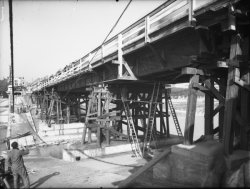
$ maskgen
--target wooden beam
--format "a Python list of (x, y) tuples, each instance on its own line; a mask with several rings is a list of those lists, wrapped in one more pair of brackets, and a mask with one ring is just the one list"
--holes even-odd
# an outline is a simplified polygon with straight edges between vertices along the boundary
[[(164, 116), (165, 116), (167, 115), (163, 113), (163, 108), (162, 104), (159, 104), (159, 108), (160, 120), (160, 133), (162, 134), (166, 134), (166, 128), (164, 120)], [(162, 96), (162, 89), (160, 95)], [(162, 101), (162, 97), (160, 100)]]
[(92, 134), (91, 129), (92, 128), (88, 128), (88, 143), (91, 143), (92, 141), (91, 132)]
[(206, 26), (199, 26), (195, 27), (195, 28), (199, 35), (199, 45), (200, 43), (199, 52), (200, 54), (205, 52), (207, 53), (212, 51), (212, 47), (211, 40), (209, 40), (209, 28)]
[(70, 106), (67, 104), (66, 108), (66, 112), (67, 124), (69, 124), (70, 120)]
[(234, 82), (238, 85), (244, 88), (250, 92), (250, 85), (246, 82), (240, 79), (234, 79)]
[(132, 79), (137, 80), (136, 76), (135, 76), (130, 67), (125, 60), (123, 60), (123, 64), (128, 72), (131, 78)]
[(217, 61), (217, 67), (222, 68), (228, 68), (228, 66), (227, 61)]
[(213, 111), (212, 116), (214, 116), (219, 112), (220, 112), (223, 107), (225, 106), (224, 103), (220, 103)]
[(59, 101), (57, 99), (56, 104), (56, 113), (57, 121), (56, 119), (58, 125), (59, 123)]
[(115, 64), (119, 64), (119, 61), (117, 60), (112, 60), (111, 63)]
[(210, 90), (209, 89), (203, 86), (198, 83), (194, 83), (193, 87), (198, 89), (203, 92), (206, 91), (206, 92)]
[[(106, 114), (107, 114), (111, 113), (109, 112), (110, 104), (110, 93), (107, 93), (106, 95), (106, 99), (104, 100), (106, 100), (105, 104), (106, 102), (105, 106), (106, 104), (105, 110)], [(106, 140), (108, 147), (110, 144), (110, 132), (107, 128), (106, 133)], [(107, 121), (105, 126), (108, 127), (110, 126), (110, 123), (111, 122)]]
[(167, 65), (167, 61), (166, 63), (165, 61), (160, 55), (152, 44), (148, 43), (147, 44), (147, 45), (150, 49), (156, 59), (164, 69), (165, 65)]
[(219, 132), (219, 127), (215, 127), (217, 128), (213, 129), (213, 134), (217, 134), (215, 133)]
[(184, 140), (184, 144), (186, 145), (190, 145), (194, 142), (193, 141), (194, 126), (196, 109), (197, 97), (197, 90), (193, 88), (193, 84), (199, 82), (199, 75), (193, 75), (190, 80), (189, 84), (189, 88), (187, 106), (186, 116), (185, 125)]
[[(214, 81), (215, 82), (219, 85), (219, 90), (221, 94), (221, 90), (224, 90), (225, 92), (226, 88), (226, 84), (224, 76), (223, 78), (222, 76), (219, 80), (217, 77), (213, 77), (212, 75), (212, 78)], [(221, 95), (224, 96), (226, 95)]]
[(103, 129), (107, 129), (112, 133), (119, 136), (126, 138), (130, 137), (129, 136), (117, 131), (112, 127), (106, 127)]
[[(224, 122), (223, 131), (223, 135), (224, 141), (223, 139), (224, 151), (226, 155), (228, 155), (232, 153), (233, 149), (233, 142), (234, 138), (233, 131), (234, 131), (233, 126), (235, 114), (236, 106), (236, 100), (238, 97), (238, 86), (234, 84), (234, 78), (238, 76), (239, 74), (239, 69), (231, 66), (229, 66), (228, 71), (227, 85), (226, 94), (225, 109)], [(237, 35), (233, 36), (231, 41), (230, 56), (230, 60), (237, 60), (236, 57), (242, 52), (239, 48), (240, 45), (239, 45), (241, 37), (238, 33)]]
[(238, 94), (238, 87), (229, 83), (232, 82), (232, 81), (234, 73), (234, 68), (230, 67), (229, 69), (228, 78), (228, 86), (226, 92), (225, 112), (224, 117), (223, 135), (224, 140), (224, 149), (226, 154), (228, 155), (232, 153), (233, 147), (233, 123), (235, 112), (236, 104), (235, 99), (237, 98)]
[(77, 99), (78, 105), (77, 103), (77, 108), (78, 120), (79, 118), (78, 122), (81, 122), (81, 99), (80, 95)]
[[(224, 112), (225, 104), (224, 102), (219, 100), (219, 105), (222, 105), (223, 103), (224, 108), (221, 108), (219, 111), (219, 118), (218, 123), (219, 121), (218, 125), (219, 123), (219, 140), (222, 141), (223, 137), (223, 133), (224, 117)], [(219, 91), (222, 96), (225, 96), (226, 94), (226, 87), (223, 85), (226, 85), (226, 78), (221, 78), (220, 80), (220, 84), (217, 82), (219, 85)], [(218, 107), (214, 110), (214, 114), (215, 113)]]
[(85, 140), (87, 132), (87, 126), (89, 117), (88, 117), (91, 110), (92, 103), (93, 99), (93, 93), (92, 91), (91, 96), (89, 96), (88, 103), (86, 103), (87, 112), (86, 115), (85, 122), (85, 126), (83, 130), (82, 139), (82, 144), (86, 143), (85, 142)]
[(168, 107), (168, 95), (171, 95), (169, 94), (171, 89), (167, 89), (169, 90), (165, 90), (165, 103), (166, 115), (166, 119), (165, 117), (166, 121), (166, 132), (167, 130), (166, 135), (168, 137), (170, 137), (169, 120)]
[(197, 75), (205, 75), (205, 72), (204, 74), (203, 70), (198, 69), (190, 67), (184, 67), (186, 68), (182, 68), (181, 74), (195, 75), (199, 74)]
[(170, 149), (167, 149), (158, 156), (150, 161), (150, 162), (145, 165), (133, 174), (119, 184), (118, 188), (126, 188), (141, 175), (152, 167), (156, 164), (161, 160), (167, 156), (171, 153)]
[[(250, 117), (249, 119), (250, 113), (250, 95), (249, 91), (248, 91), (243, 88), (241, 88), (240, 91), (241, 96), (240, 100), (241, 106), (241, 121), (245, 120), (243, 121), (245, 122), (244, 126), (242, 125), (241, 124), (240, 135), (240, 148), (244, 150), (248, 150), (248, 143), (249, 141), (248, 134), (244, 128), (245, 127), (247, 127), (248, 130), (250, 130)], [(246, 80), (250, 80), (250, 73), (248, 72), (247, 71), (245, 75), (244, 73), (242, 77)], [(250, 82), (250, 81), (247, 82), (249, 82), (248, 85)]]
[(122, 34), (119, 34), (118, 37), (118, 60), (119, 64), (118, 69), (118, 78), (121, 77), (122, 77), (123, 71), (123, 54), (122, 45), (123, 47), (122, 42)]
[[(205, 130), (204, 134), (207, 135), (212, 135), (213, 133), (213, 113), (214, 105), (214, 101), (213, 97), (209, 96), (211, 95), (205, 94), (205, 121), (204, 119), (205, 123)], [(210, 82), (211, 86), (213, 86), (213, 81), (210, 79), (207, 80)]]
[(204, 83), (207, 88), (209, 88), (213, 95), (220, 101), (225, 101), (225, 99), (219, 92), (211, 83), (209, 80), (205, 80)]
[[(97, 144), (100, 148), (101, 146), (101, 128), (99, 127), (97, 127), (97, 132), (96, 136), (97, 140)], [(89, 128), (89, 130), (90, 130), (90, 129)]]
[(241, 116), (239, 116), (241, 115), (237, 112), (235, 116), (235, 119), (237, 122), (242, 128), (243, 132), (245, 132), (247, 135), (247, 133), (250, 129), (250, 125), (247, 121), (247, 119), (245, 119)]

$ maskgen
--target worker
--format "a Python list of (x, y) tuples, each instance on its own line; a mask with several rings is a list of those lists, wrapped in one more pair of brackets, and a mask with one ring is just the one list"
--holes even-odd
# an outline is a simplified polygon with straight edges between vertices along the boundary
[(22, 180), (24, 185), (24, 188), (28, 188), (30, 187), (30, 183), (26, 168), (24, 164), (23, 157), (23, 155), (25, 155), (29, 153), (29, 150), (26, 148), (19, 150), (17, 142), (13, 142), (11, 145), (13, 149), (8, 153), (7, 164), (6, 168), (10, 169), (10, 166), (14, 179), (14, 188), (19, 188), (19, 182), (18, 184), (19, 178), (20, 176)]

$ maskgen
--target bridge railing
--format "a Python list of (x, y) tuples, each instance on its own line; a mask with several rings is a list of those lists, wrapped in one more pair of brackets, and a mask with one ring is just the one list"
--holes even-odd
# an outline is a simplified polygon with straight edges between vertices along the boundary
[(101, 46), (98, 47), (89, 53), (78, 60), (77, 63), (73, 63), (72, 67), (65, 71), (60, 76), (56, 76), (49, 82), (43, 82), (42, 86), (45, 87), (65, 80), (89, 70), (89, 68), (98, 66), (103, 64), (105, 58), (111, 55), (118, 55), (119, 50), (122, 51), (135, 43), (142, 43), (141, 47), (142, 46), (151, 41), (150, 35), (157, 31), (169, 26), (172, 23), (180, 19), (185, 18), (186, 20), (192, 22), (193, 18), (194, 11), (207, 5), (219, 0), (208, 0), (204, 1), (196, 0), (169, 0), (162, 5), (121, 32), (107, 41)]

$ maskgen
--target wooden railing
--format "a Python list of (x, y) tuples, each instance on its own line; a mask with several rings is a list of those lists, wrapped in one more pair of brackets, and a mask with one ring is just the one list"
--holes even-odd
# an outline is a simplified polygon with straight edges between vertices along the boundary
[(130, 45), (141, 40), (145, 44), (151, 42), (150, 35), (155, 32), (184, 17), (191, 22), (193, 18), (193, 14), (194, 10), (199, 9), (205, 6), (210, 4), (217, 0), (208, 0), (204, 1), (196, 0), (168, 0), (162, 5), (121, 32), (112, 38), (107, 41), (101, 46), (98, 47), (89, 53), (76, 61), (79, 63), (73, 65), (71, 68), (66, 71), (62, 71), (62, 73), (53, 77), (52, 79), (48, 80), (41, 81), (37, 84), (33, 86), (33, 90), (40, 90), (41, 88), (61, 82), (74, 76), (90, 70), (90, 69), (103, 64), (102, 60), (109, 56), (114, 54), (118, 56), (118, 52)]

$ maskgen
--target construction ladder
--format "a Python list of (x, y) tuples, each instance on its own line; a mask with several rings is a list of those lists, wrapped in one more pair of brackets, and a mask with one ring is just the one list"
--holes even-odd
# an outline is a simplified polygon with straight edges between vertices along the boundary
[(181, 139), (183, 136), (178, 120), (178, 119), (176, 115), (175, 109), (174, 109), (170, 95), (168, 93), (168, 97), (167, 99), (170, 109), (173, 119), (177, 132), (178, 135)]
[(127, 121), (129, 128), (129, 134), (130, 142), (132, 142), (131, 145), (133, 153), (138, 157), (142, 157), (142, 154), (138, 139), (135, 129), (134, 123), (131, 115), (130, 112), (128, 103), (125, 102), (123, 98), (122, 99), (122, 100)]
[(149, 149), (150, 143), (153, 136), (154, 127), (154, 123), (156, 110), (158, 103), (158, 99), (160, 86), (160, 82), (156, 83), (155, 81), (151, 99), (149, 106), (149, 113), (148, 122), (145, 135), (143, 146), (143, 155), (145, 155), (145, 151)]

